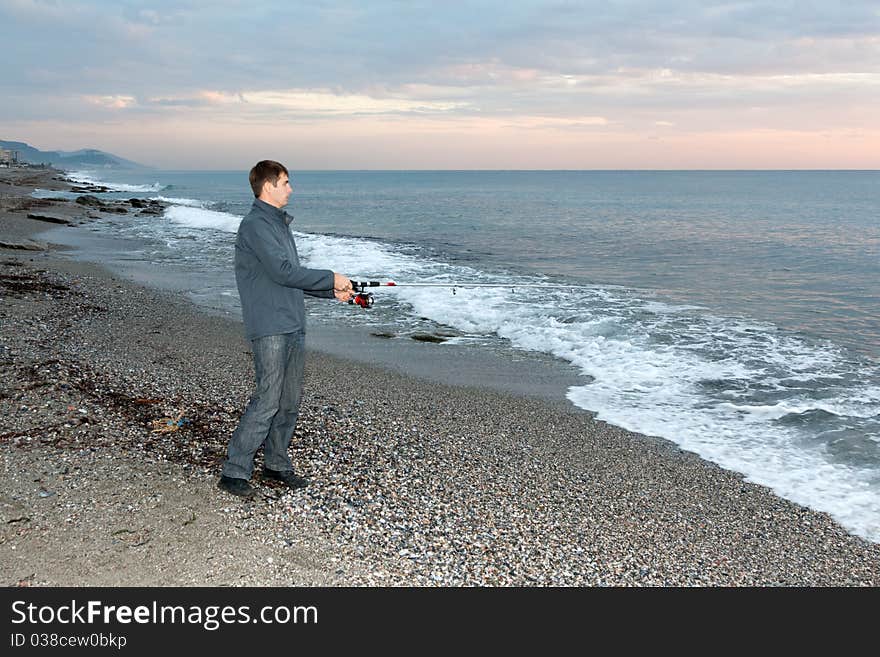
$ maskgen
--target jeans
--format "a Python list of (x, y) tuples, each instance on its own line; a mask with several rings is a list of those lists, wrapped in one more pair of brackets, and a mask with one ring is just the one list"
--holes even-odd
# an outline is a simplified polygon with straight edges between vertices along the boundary
[(222, 468), (222, 474), (228, 477), (249, 479), (253, 471), (255, 455), (260, 446), (264, 446), (264, 463), (266, 468), (277, 471), (289, 471), (293, 469), (288, 450), (296, 426), (302, 391), (305, 355), (305, 336), (301, 333), (288, 333), (257, 338), (251, 341), (256, 375), (256, 388), (229, 442), (227, 457)]

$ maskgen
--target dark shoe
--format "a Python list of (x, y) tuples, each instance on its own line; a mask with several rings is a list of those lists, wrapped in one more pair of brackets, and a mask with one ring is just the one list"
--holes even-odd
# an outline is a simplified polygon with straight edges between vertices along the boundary
[(234, 478), (223, 475), (218, 482), (218, 487), (223, 490), (231, 494), (241, 497), (249, 498), (254, 496), (255, 492), (247, 480), (239, 478)]
[(309, 481), (307, 479), (297, 476), (292, 470), (288, 471), (277, 471), (266, 468), (263, 471), (264, 478), (281, 482), (292, 489), (302, 488), (308, 485)]

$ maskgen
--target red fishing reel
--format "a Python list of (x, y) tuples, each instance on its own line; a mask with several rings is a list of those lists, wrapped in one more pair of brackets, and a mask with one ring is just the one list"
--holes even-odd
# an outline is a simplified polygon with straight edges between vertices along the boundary
[(356, 295), (350, 299), (348, 303), (351, 304), (357, 305), (365, 309), (373, 308), (374, 302), (374, 298), (372, 293), (366, 292), (366, 287), (375, 287), (381, 284), (378, 282), (364, 282), (352, 281), (352, 288)]
[(354, 297), (349, 300), (349, 304), (355, 304), (365, 309), (371, 308), (374, 304), (374, 298), (372, 293), (362, 292), (358, 292)]

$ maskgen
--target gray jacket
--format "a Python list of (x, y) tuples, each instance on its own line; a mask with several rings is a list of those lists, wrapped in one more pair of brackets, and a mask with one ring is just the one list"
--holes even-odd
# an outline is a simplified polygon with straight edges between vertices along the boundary
[(330, 270), (309, 269), (300, 266), (294, 238), (289, 228), (292, 218), (285, 211), (255, 198), (252, 209), (242, 220), (238, 229), (234, 257), (236, 281), (240, 297), (247, 340), (271, 335), (305, 332), (305, 315), (303, 293), (325, 298), (333, 298), (334, 273)]

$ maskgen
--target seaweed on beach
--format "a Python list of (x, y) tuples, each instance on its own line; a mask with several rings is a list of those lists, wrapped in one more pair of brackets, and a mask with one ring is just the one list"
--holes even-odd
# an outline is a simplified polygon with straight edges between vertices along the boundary
[(23, 298), (32, 293), (39, 293), (48, 294), (53, 297), (59, 297), (66, 296), (70, 291), (70, 287), (63, 284), (50, 282), (44, 278), (29, 274), (18, 274), (0, 273), (0, 296)]
[[(74, 392), (86, 398), (76, 404), (101, 408), (101, 421), (88, 416), (72, 417), (0, 434), (0, 443), (12, 443), (21, 448), (42, 444), (50, 444), (59, 448), (81, 448), (95, 438), (72, 435), (72, 430), (83, 424), (94, 425), (95, 434), (107, 436), (107, 422), (116, 423), (120, 421), (130, 428), (125, 433), (113, 432), (117, 437), (116, 442), (145, 451), (158, 453), (166, 459), (198, 467), (215, 468), (224, 455), (229, 430), (235, 419), (229, 411), (198, 401), (166, 398), (158, 396), (147, 397), (118, 389), (119, 383), (111, 380), (85, 363), (59, 360), (53, 358), (18, 367), (14, 377), (17, 390), (24, 392), (39, 390), (42, 398)], [(165, 415), (184, 418), (177, 430), (160, 433), (150, 431)]]
[[(78, 297), (82, 294), (61, 282), (53, 281), (45, 270), (37, 269), (28, 269), (26, 273), (14, 273), (0, 272), (0, 297), (28, 298), (32, 294), (47, 295), (55, 299), (67, 298), (73, 295)], [(108, 311), (105, 307), (92, 304), (79, 304), (76, 309), (100, 314)], [(19, 268), (25, 268), (24, 264), (18, 261), (9, 260), (0, 262), (0, 265)]]
[(28, 274), (0, 274), (0, 296), (23, 298), (32, 293), (42, 293), (55, 297), (66, 296), (70, 291), (69, 287), (60, 283), (53, 283), (47, 280)]
[[(225, 452), (228, 428), (235, 420), (225, 411), (201, 402), (152, 396), (146, 397), (112, 389), (96, 372), (89, 372), (74, 381), (76, 388), (103, 406), (119, 413), (132, 425), (142, 429), (139, 444), (145, 450), (157, 450), (170, 460), (206, 467), (216, 465)], [(165, 416), (182, 417), (185, 421), (180, 424), (179, 429), (173, 432), (153, 433), (150, 428), (155, 426), (155, 422)], [(183, 416), (178, 409), (188, 409)]]

